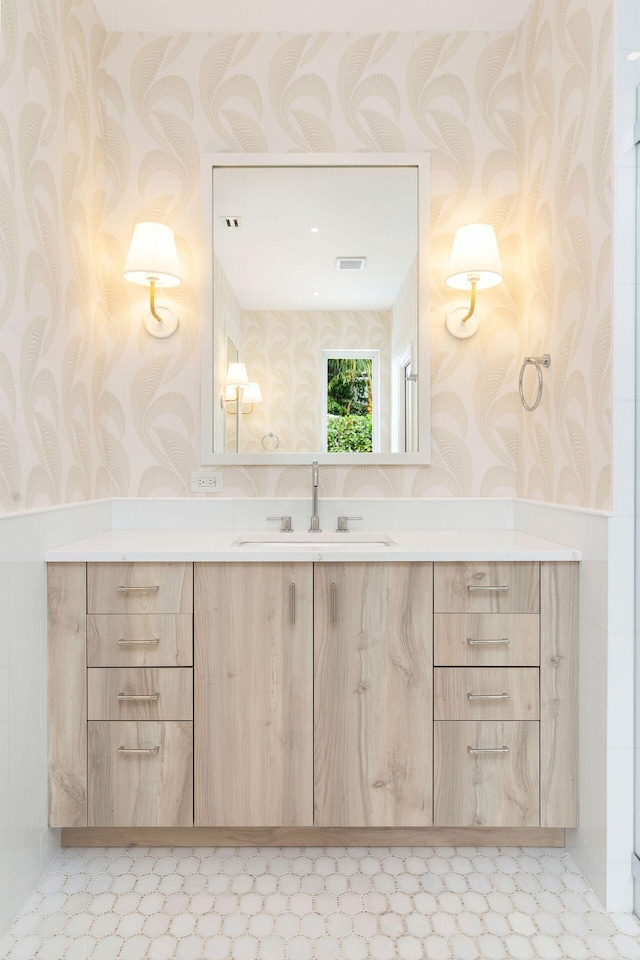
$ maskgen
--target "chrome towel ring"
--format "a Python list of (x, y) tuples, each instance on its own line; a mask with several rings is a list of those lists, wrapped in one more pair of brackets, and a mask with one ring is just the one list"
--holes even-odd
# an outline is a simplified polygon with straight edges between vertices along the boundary
[[(544, 354), (542, 357), (526, 356), (520, 370), (519, 379), (519, 393), (522, 405), (526, 411), (531, 412), (535, 411), (541, 402), (543, 391), (543, 376), (542, 367), (547, 368), (550, 366), (551, 358), (549, 354)], [(527, 402), (524, 395), (523, 381), (525, 371), (528, 365), (535, 365), (538, 377), (538, 389), (535, 401), (530, 406)]]
[(263, 448), (268, 451), (273, 451), (277, 449), (280, 445), (280, 441), (278, 436), (272, 432), (268, 432), (270, 433), (264, 435), (261, 441)]

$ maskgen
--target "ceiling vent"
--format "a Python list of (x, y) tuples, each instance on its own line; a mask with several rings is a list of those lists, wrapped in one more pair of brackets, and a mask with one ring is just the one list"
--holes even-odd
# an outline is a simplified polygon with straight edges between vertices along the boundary
[(243, 218), (239, 216), (224, 216), (219, 218), (224, 226), (230, 229), (238, 229), (243, 227)]
[(356, 271), (360, 272), (365, 270), (367, 257), (338, 257), (336, 260), (336, 269), (339, 271)]

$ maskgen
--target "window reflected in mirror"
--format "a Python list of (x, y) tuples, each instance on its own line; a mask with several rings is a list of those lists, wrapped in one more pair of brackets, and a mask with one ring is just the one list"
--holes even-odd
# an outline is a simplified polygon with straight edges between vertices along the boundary
[[(409, 166), (243, 166), (213, 167), (213, 450), (222, 453), (363, 454), (418, 453), (418, 395), (416, 371), (419, 346), (418, 287), (418, 167)], [(226, 375), (231, 363), (245, 366), (247, 383), (229, 385)], [(249, 402), (250, 395), (259, 395), (260, 402)]]
[(325, 361), (326, 405), (326, 421), (323, 432), (323, 450), (332, 453), (367, 453), (379, 451), (379, 418), (380, 414), (379, 351), (323, 351)]

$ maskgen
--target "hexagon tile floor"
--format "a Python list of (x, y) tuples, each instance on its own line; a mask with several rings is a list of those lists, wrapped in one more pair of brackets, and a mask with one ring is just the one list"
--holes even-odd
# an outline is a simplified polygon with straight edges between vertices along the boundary
[(150, 849), (70, 849), (61, 851), (0, 943), (0, 957), (15, 960), (118, 960), (170, 960), (396, 960), (475, 960), (576, 960), (640, 958), (640, 923), (630, 915), (605, 913), (569, 855), (563, 849), (517, 848), (304, 848)]

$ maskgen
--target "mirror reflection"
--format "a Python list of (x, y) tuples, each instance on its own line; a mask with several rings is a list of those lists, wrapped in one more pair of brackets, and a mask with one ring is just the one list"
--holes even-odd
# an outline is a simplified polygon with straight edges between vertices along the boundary
[(418, 353), (418, 168), (391, 166), (244, 166), (213, 168), (214, 449), (220, 453), (364, 454), (417, 452), (418, 420), (417, 362)]

